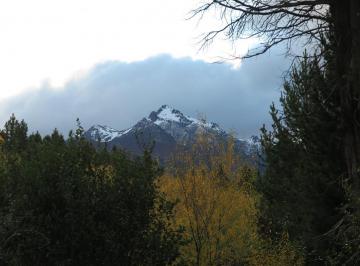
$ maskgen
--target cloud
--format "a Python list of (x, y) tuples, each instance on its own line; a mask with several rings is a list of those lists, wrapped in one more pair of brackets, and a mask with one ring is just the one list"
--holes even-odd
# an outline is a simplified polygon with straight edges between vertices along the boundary
[(269, 124), (270, 118), (268, 114), (269, 106), (272, 101), (277, 101), (282, 81), (281, 76), (288, 66), (288, 61), (281, 56), (272, 53), (257, 58), (246, 60), (239, 69), (234, 69), (228, 64), (210, 64), (199, 60), (195, 61), (189, 58), (174, 58), (168, 55), (161, 55), (141, 61), (130, 63), (115, 61), (110, 61), (96, 65), (87, 73), (81, 77), (70, 80), (60, 89), (54, 89), (50, 84), (44, 84), (39, 88), (3, 101), (0, 105), (0, 124), (4, 123), (12, 113), (28, 123), (31, 131), (38, 130), (42, 133), (50, 133), (55, 127), (65, 134), (75, 127), (75, 121), (78, 116), (86, 129), (94, 124), (105, 124), (117, 129), (127, 128), (164, 104), (168, 104), (188, 115), (196, 116), (200, 113), (206, 116), (209, 121), (217, 122), (225, 129), (233, 129), (242, 137), (247, 137), (258, 132), (263, 123)]

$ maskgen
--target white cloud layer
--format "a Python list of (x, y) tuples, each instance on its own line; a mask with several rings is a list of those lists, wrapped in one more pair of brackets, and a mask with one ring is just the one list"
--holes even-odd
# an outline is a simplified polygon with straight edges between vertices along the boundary
[[(184, 0), (180, 1), (162, 0), (139, 0), (135, 1), (113, 0), (13, 0), (0, 2), (0, 74), (0, 98), (11, 96), (38, 86), (44, 81), (49, 82), (55, 87), (61, 87), (73, 74), (86, 70), (92, 65), (110, 60), (119, 60), (127, 62), (132, 62), (145, 59), (151, 56), (166, 53), (176, 57), (189, 56), (193, 58), (211, 61), (217, 56), (226, 56), (232, 53), (232, 45), (226, 41), (218, 41), (205, 52), (198, 52), (199, 46), (197, 37), (202, 33), (219, 25), (219, 19), (210, 13), (198, 27), (197, 20), (186, 20), (190, 11), (199, 5), (200, 0)], [(238, 52), (245, 51), (255, 40), (238, 42), (236, 46)]]

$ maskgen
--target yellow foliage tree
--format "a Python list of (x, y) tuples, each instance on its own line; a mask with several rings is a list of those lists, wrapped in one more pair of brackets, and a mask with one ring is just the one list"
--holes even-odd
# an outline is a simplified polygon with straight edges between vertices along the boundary
[(168, 169), (160, 181), (160, 189), (173, 201), (177, 201), (176, 210), (176, 225), (182, 225), (185, 229), (185, 236), (189, 243), (182, 248), (181, 262), (187, 265), (295, 265), (301, 265), (301, 261), (298, 257), (295, 250), (286, 239), (269, 250), (269, 243), (261, 238), (258, 232), (258, 204), (260, 196), (253, 187), (253, 182), (256, 176), (256, 172), (245, 165), (240, 166), (241, 161), (233, 152), (234, 143), (231, 138), (226, 144), (220, 142), (210, 135), (201, 134), (193, 147), (191, 152), (178, 154), (174, 160), (174, 167)]

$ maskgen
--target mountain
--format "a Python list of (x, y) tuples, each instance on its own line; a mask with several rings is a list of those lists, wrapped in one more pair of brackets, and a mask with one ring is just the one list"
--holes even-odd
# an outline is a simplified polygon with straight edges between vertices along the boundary
[[(196, 139), (198, 133), (209, 133), (221, 140), (226, 140), (230, 135), (225, 131), (216, 123), (208, 122), (202, 119), (196, 119), (185, 115), (178, 110), (174, 109), (167, 105), (163, 105), (156, 111), (151, 112), (149, 116), (141, 120), (132, 127), (125, 130), (117, 130), (107, 126), (99, 125), (94, 125), (85, 132), (85, 137), (92, 142), (96, 144), (105, 145), (110, 149), (115, 146), (139, 155), (145, 148), (154, 143), (154, 147), (153, 154), (161, 160), (166, 160), (169, 156), (178, 146), (189, 147)], [(258, 157), (260, 145), (260, 140), (256, 135), (248, 139), (235, 139), (235, 149), (248, 161), (253, 160)]]

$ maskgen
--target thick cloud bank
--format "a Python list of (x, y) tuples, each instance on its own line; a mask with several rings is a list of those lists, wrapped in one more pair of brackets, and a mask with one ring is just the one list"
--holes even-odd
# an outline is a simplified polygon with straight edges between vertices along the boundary
[(123, 129), (131, 126), (137, 121), (162, 105), (166, 103), (190, 116), (205, 115), (208, 120), (219, 123), (224, 129), (234, 129), (243, 138), (257, 133), (263, 123), (269, 123), (270, 119), (268, 114), (269, 106), (272, 101), (277, 101), (282, 81), (281, 76), (287, 65), (287, 61), (280, 56), (266, 55), (245, 61), (239, 69), (233, 69), (227, 64), (211, 64), (201, 61), (194, 61), (189, 58), (176, 59), (165, 54), (142, 61), (131, 63), (112, 61), (97, 65), (84, 76), (69, 81), (63, 88), (54, 90), (50, 85), (44, 85), (40, 88), (4, 101), (0, 105), (0, 124), (4, 123), (12, 113), (28, 122), (31, 131), (38, 130), (42, 133), (48, 133), (55, 127), (64, 133), (75, 127), (75, 121), (78, 116), (85, 128), (95, 124), (105, 124), (117, 129)]

